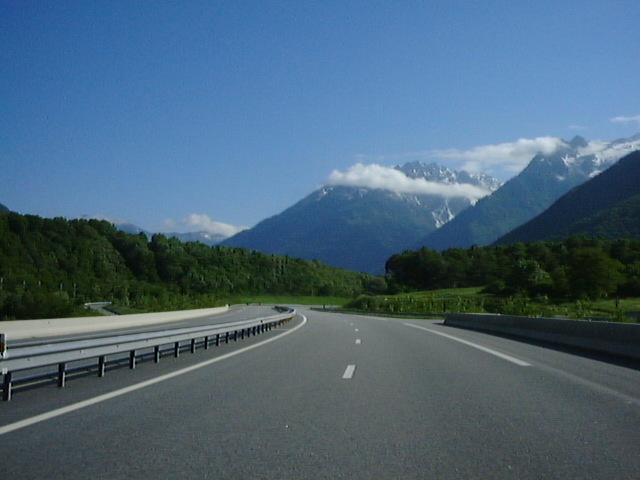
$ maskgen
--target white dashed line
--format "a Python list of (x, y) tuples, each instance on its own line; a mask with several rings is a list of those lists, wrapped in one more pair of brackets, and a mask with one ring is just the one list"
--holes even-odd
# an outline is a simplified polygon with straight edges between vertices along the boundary
[(344, 379), (350, 379), (353, 377), (355, 370), (356, 366), (354, 365), (348, 365), (346, 368), (344, 373), (342, 377)]

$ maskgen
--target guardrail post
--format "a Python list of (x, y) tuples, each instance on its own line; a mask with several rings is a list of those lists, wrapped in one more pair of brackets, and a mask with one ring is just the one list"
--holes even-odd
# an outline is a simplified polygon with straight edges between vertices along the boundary
[(136, 367), (136, 352), (135, 350), (131, 350), (129, 356), (129, 368), (131, 369), (135, 369)]
[(174, 357), (177, 358), (179, 357), (179, 342), (175, 342), (174, 345)]
[(220, 336), (219, 334), (216, 334), (214, 344), (216, 347), (219, 346)]
[(228, 344), (229, 342), (230, 334), (231, 333), (227, 331), (225, 335), (225, 343)]
[(106, 368), (106, 365), (105, 356), (100, 356), (98, 360), (98, 376), (100, 377), (104, 377)]
[(6, 353), (6, 334), (2, 333), (0, 333), (0, 358), (4, 358)]
[(11, 400), (12, 392), (12, 372), (6, 372), (5, 374), (4, 372), (3, 391), (3, 401), (7, 401)]
[(209, 336), (205, 336), (204, 339), (204, 348), (205, 350), (209, 348)]
[(158, 345), (154, 347), (154, 363), (158, 363), (160, 360), (160, 346)]
[(58, 387), (62, 389), (65, 385), (66, 381), (66, 363), (63, 362), (58, 364)]
[(196, 347), (196, 339), (194, 338), (192, 339), (191, 340), (191, 352), (192, 354), (195, 353)]

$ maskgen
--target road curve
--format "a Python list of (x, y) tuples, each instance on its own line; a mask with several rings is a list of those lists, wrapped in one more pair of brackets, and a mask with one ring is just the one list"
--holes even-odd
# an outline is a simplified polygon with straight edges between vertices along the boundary
[[(366, 317), (301, 310), (302, 315), (285, 327), (248, 340), (155, 363), (142, 364), (135, 371), (113, 370), (103, 380), (88, 376), (72, 380), (64, 390), (49, 387), (20, 392), (12, 402), (0, 404), (0, 470), (9, 478), (121, 479), (138, 478), (181, 479), (414, 478), (439, 479), (640, 479), (640, 370), (637, 364), (617, 364), (604, 358), (592, 358), (480, 333), (443, 326), (441, 322)], [(30, 425), (29, 420), (81, 402), (87, 404)], [(2, 434), (2, 429), (22, 421), (25, 425)]]

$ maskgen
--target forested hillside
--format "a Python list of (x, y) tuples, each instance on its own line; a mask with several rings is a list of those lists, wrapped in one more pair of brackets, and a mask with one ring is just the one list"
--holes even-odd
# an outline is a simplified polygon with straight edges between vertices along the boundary
[(235, 296), (253, 294), (323, 295), (354, 296), (380, 280), (370, 276), (333, 268), (317, 262), (259, 253), (242, 248), (211, 247), (195, 242), (184, 243), (176, 239), (155, 234), (150, 241), (144, 234), (129, 234), (118, 230), (108, 222), (95, 220), (44, 219), (36, 216), (5, 213), (0, 216), (0, 319), (61, 317), (70, 315), (83, 302), (112, 301), (146, 310), (159, 310), (223, 304)]
[(588, 236), (600, 235), (611, 239), (623, 237), (638, 238), (640, 220), (637, 207), (640, 194), (640, 151), (635, 151), (621, 159), (610, 168), (583, 184), (571, 190), (540, 215), (500, 238), (495, 244), (504, 244), (542, 240), (563, 240), (572, 235), (581, 234)]
[(470, 249), (450, 249), (440, 253), (426, 248), (415, 251), (406, 251), (390, 258), (386, 265), (390, 286), (397, 291), (428, 290), (457, 287), (486, 286), (485, 292), (501, 295), (521, 294), (531, 296), (545, 296), (564, 299), (599, 298), (615, 295), (623, 297), (640, 295), (640, 240), (620, 239), (611, 241), (599, 238), (573, 237), (564, 242), (534, 242), (526, 244), (520, 243), (507, 246), (474, 247)]

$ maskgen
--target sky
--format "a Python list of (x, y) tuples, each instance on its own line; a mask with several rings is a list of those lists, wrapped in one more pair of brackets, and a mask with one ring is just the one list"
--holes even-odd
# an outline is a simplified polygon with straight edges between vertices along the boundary
[(592, 141), (627, 138), (640, 132), (640, 3), (636, 0), (338, 1), (164, 0), (108, 1), (0, 0), (0, 202), (18, 213), (71, 218), (92, 215), (128, 221), (154, 232), (207, 230), (228, 235), (281, 212), (321, 186), (365, 174), (393, 180), (387, 168), (416, 160), (491, 174), (503, 181), (518, 173), (538, 151), (552, 152), (562, 141), (580, 135)]

